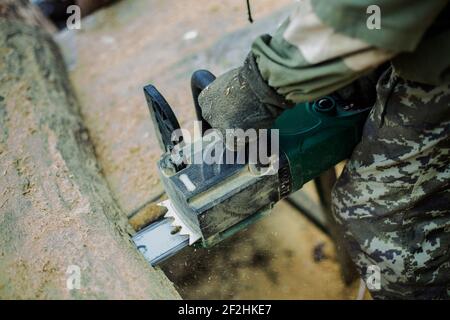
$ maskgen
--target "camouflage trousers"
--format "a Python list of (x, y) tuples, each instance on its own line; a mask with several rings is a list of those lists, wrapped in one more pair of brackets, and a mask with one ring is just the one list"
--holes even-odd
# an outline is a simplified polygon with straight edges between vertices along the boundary
[[(374, 298), (385, 299), (448, 299), (450, 295), (450, 85), (434, 87), (406, 81), (400, 78), (390, 69), (379, 80), (377, 86), (377, 101), (365, 125), (361, 142), (355, 149), (332, 193), (334, 215), (342, 230), (348, 250)], [(378, 279), (379, 283), (367, 283)]]

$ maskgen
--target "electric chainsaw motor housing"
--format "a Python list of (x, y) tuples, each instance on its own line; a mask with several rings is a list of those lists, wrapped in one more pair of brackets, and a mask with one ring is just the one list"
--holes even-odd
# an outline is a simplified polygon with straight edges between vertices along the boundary
[[(274, 174), (255, 174), (255, 165), (248, 163), (237, 163), (227, 164), (225, 160), (210, 164), (206, 163), (179, 163), (173, 159), (195, 157), (198, 150), (204, 150), (195, 144), (209, 145), (212, 138), (207, 135), (182, 148), (177, 148), (177, 144), (184, 144), (182, 137), (176, 142), (172, 141), (172, 132), (180, 127), (172, 110), (164, 98), (152, 85), (147, 85), (144, 90), (159, 143), (164, 152), (157, 164), (160, 177), (168, 197), (161, 205), (167, 207), (168, 211), (164, 218), (153, 223), (136, 234), (132, 239), (149, 262), (154, 265), (164, 260), (186, 246), (194, 244), (209, 247), (217, 243), (249, 225), (257, 219), (269, 213), (275, 203), (301, 188), (304, 184), (351, 155), (352, 151), (361, 138), (362, 128), (370, 108), (362, 108), (342, 100), (336, 95), (330, 95), (309, 103), (302, 103), (282, 113), (276, 121), (273, 129), (279, 129), (279, 154), (278, 171)], [(199, 70), (193, 74), (191, 84), (197, 117), (203, 124), (203, 129), (210, 128), (206, 121), (202, 118), (197, 95), (216, 78), (206, 70)]]

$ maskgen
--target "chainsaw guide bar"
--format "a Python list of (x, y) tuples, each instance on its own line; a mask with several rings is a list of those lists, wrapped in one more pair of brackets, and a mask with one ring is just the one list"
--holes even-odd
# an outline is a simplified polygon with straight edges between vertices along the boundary
[(157, 205), (167, 207), (167, 212), (164, 217), (151, 224), (137, 233), (132, 239), (136, 246), (144, 256), (153, 266), (172, 256), (180, 250), (189, 245), (191, 245), (201, 238), (201, 235), (194, 231), (185, 224), (182, 219), (173, 206), (170, 200), (166, 200), (159, 203)]

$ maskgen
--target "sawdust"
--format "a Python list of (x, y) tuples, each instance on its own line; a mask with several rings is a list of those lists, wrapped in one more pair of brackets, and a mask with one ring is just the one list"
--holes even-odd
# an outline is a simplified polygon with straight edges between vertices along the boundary
[[(210, 249), (197, 249), (189, 248), (171, 261), (164, 263), (162, 267), (166, 274), (175, 284), (183, 298), (192, 299), (356, 299), (358, 287), (356, 282), (349, 287), (345, 286), (340, 279), (339, 270), (333, 246), (330, 240), (311, 226), (307, 220), (285, 203), (281, 201), (275, 208), (270, 216), (261, 220), (246, 230)], [(315, 256), (317, 246), (321, 246), (322, 256), (319, 260)]]
[(160, 206), (155, 203), (149, 203), (135, 213), (129, 220), (129, 222), (135, 231), (138, 231), (145, 227), (154, 221), (162, 217), (167, 212), (167, 208)]

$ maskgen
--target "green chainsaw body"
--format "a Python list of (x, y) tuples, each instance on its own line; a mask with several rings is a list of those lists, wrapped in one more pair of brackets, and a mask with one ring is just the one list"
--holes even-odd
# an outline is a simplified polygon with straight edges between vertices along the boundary
[[(331, 97), (326, 97), (314, 102), (298, 104), (292, 109), (283, 112), (276, 122), (274, 128), (279, 129), (280, 143), (280, 148), (287, 157), (292, 180), (292, 192), (298, 190), (307, 182), (318, 176), (323, 172), (345, 159), (349, 158), (354, 148), (361, 139), (362, 129), (370, 108), (362, 109), (353, 109), (342, 103), (341, 104)], [(318, 102), (327, 100), (326, 107), (319, 107)]]
[[(310, 103), (300, 103), (293, 108), (285, 111), (276, 119), (273, 129), (279, 129), (279, 136), (280, 154), (284, 155), (289, 165), (279, 169), (281, 173), (284, 169), (289, 168), (289, 175), (279, 174), (279, 186), (289, 184), (289, 192), (280, 191), (280, 199), (302, 188), (304, 184), (319, 176), (325, 171), (351, 156), (354, 148), (360, 141), (364, 124), (371, 108), (355, 109), (343, 102), (339, 103), (331, 95)], [(221, 232), (217, 232), (214, 236), (205, 239), (197, 246), (208, 248), (246, 228), (261, 218), (269, 214), (273, 204), (263, 208), (232, 226)], [(319, 107), (318, 102), (327, 100), (328, 107)], [(281, 181), (288, 175), (290, 181)]]

